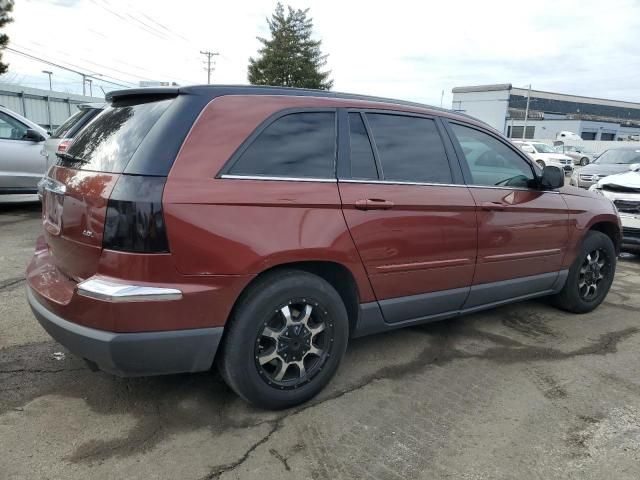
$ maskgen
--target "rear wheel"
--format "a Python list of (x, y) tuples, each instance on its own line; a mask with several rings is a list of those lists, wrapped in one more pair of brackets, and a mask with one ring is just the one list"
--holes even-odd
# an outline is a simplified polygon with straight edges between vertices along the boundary
[(330, 284), (318, 276), (302, 271), (288, 270), (267, 275), (259, 280), (244, 293), (228, 326), (219, 365), (220, 370), (227, 384), (241, 397), (257, 406), (270, 409), (279, 409), (294, 406), (311, 398), (324, 388), (336, 371), (346, 349), (349, 330), (347, 312), (340, 296)]
[(587, 313), (596, 308), (605, 298), (613, 281), (616, 265), (616, 256), (614, 244), (607, 235), (597, 231), (591, 231), (586, 234), (580, 253), (570, 268), (567, 280), (564, 287), (554, 298), (554, 302), (559, 308), (576, 313)]
[(545, 162), (544, 161), (539, 159), (540, 160), (536, 160), (536, 163), (542, 168), (546, 167), (545, 166)]
[(582, 166), (586, 166), (589, 162), (588, 158), (584, 157), (580, 159), (580, 165)]

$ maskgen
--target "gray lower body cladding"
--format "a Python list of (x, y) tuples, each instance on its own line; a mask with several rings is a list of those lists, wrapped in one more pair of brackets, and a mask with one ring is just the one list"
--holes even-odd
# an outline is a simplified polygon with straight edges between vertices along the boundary
[(402, 327), (446, 319), (515, 302), (549, 295), (559, 292), (565, 284), (568, 274), (568, 269), (559, 272), (555, 272), (460, 288), (366, 303), (360, 305), (360, 315), (353, 336), (358, 337), (394, 329)]

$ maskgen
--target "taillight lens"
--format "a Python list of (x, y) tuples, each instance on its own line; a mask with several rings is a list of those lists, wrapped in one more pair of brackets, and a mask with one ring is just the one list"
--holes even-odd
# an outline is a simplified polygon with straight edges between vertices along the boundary
[(129, 175), (121, 175), (116, 184), (108, 201), (103, 239), (103, 248), (128, 252), (145, 253), (165, 253), (169, 251), (166, 229), (162, 209), (162, 194), (166, 177), (160, 177)]
[(62, 153), (66, 152), (70, 146), (73, 140), (69, 139), (64, 139), (58, 144), (57, 151), (57, 152)]

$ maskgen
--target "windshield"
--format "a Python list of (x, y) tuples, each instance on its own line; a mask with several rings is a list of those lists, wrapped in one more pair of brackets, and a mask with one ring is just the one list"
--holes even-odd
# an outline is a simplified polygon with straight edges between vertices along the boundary
[(595, 163), (608, 165), (615, 164), (627, 164), (640, 163), (640, 149), (612, 149), (606, 151), (598, 157)]
[(534, 148), (540, 153), (557, 153), (553, 148), (545, 144), (539, 143), (533, 143)]

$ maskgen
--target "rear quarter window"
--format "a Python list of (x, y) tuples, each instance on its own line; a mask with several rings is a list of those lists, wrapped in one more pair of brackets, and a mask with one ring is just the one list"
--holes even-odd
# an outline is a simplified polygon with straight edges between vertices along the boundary
[(302, 178), (335, 178), (336, 136), (336, 112), (299, 112), (287, 114), (277, 119), (263, 129), (241, 154), (228, 171), (232, 175)]
[(79, 169), (115, 173), (122, 173), (142, 141), (174, 99), (158, 100), (144, 103), (115, 105), (107, 108), (98, 115), (83, 129), (79, 132), (71, 146), (61, 160), (63, 165)]

